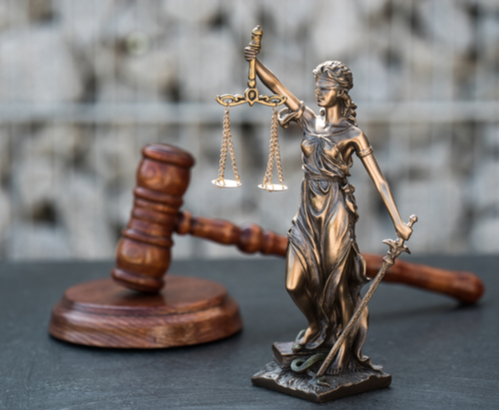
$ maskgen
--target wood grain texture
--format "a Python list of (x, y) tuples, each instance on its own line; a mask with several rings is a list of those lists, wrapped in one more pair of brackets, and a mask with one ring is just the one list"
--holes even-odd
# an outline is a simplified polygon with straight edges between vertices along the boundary
[[(195, 217), (185, 210), (177, 215), (175, 230), (180, 235), (189, 234), (227, 245), (235, 245), (242, 251), (248, 253), (257, 253), (270, 254), (285, 257), (288, 244), (288, 238), (262, 228), (254, 224), (247, 224), (240, 227), (228, 221)], [(445, 270), (420, 264), (409, 263), (402, 260), (396, 260), (395, 265), (390, 268), (382, 281), (402, 284), (444, 294), (457, 299), (464, 303), (473, 303), (479, 300), (484, 293), (484, 284), (477, 276), (470, 272)], [(366, 263), (366, 272), (368, 277), (374, 278), (382, 265), (382, 255), (363, 253)]]
[(161, 293), (153, 295), (127, 290), (108, 279), (97, 280), (80, 284), (68, 289), (62, 298), (53, 308), (49, 329), (51, 335), (64, 341), (91, 346), (122, 348), (163, 348), (198, 344), (225, 338), (239, 331), (242, 326), (238, 305), (229, 295), (222, 285), (209, 280), (170, 275)]
[(175, 228), (175, 231), (181, 235), (188, 234), (226, 245), (236, 245), (241, 251), (251, 254), (259, 252), (263, 254), (272, 255), (285, 255), (288, 242), (287, 238), (279, 235), (269, 230), (264, 230), (259, 226), (251, 223), (238, 226), (228, 221), (219, 219), (211, 219), (200, 217), (194, 217), (188, 211), (178, 212)]
[(173, 244), (171, 237), (177, 213), (183, 202), (182, 197), (188, 187), (190, 179), (190, 169), (194, 164), (194, 159), (188, 152), (172, 146), (161, 144), (150, 144), (142, 149), (143, 158), (138, 167), (133, 207), (127, 227), (123, 230), (122, 235), (117, 247), (116, 267), (112, 271), (112, 276), (116, 282), (128, 288), (146, 292), (157, 292), (164, 286), (163, 277), (171, 263), (171, 254), (170, 250)]
[[(447, 295), (467, 304), (475, 303), (483, 296), (485, 288), (482, 280), (473, 273), (465, 271), (454, 271), (432, 267), (427, 265), (411, 263), (401, 260), (396, 260), (395, 265), (390, 268), (382, 281), (403, 284)], [(367, 271), (372, 278), (381, 265), (383, 256), (372, 254), (363, 254), (367, 264)]]

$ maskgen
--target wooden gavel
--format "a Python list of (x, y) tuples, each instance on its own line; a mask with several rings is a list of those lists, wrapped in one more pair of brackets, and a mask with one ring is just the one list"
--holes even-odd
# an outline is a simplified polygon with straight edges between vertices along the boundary
[[(179, 210), (183, 202), (183, 196), (189, 185), (191, 168), (196, 161), (188, 152), (172, 146), (161, 144), (150, 144), (142, 149), (143, 158), (137, 170), (137, 185), (134, 191), (134, 203), (129, 223), (123, 231), (117, 249), (116, 267), (111, 272), (115, 281), (128, 288), (151, 293), (157, 293), (164, 285), (163, 277), (169, 268), (171, 260), (172, 233), (189, 234), (225, 245), (236, 245), (242, 252), (285, 256), (288, 243), (287, 238), (253, 224), (247, 224), (240, 227), (228, 221), (195, 217), (188, 212)], [(451, 296), (465, 303), (473, 303), (482, 296), (484, 289), (482, 281), (472, 273), (463, 271), (452, 271), (398, 260), (385, 276), (383, 281), (405, 284)], [(363, 254), (367, 264), (367, 277), (375, 277), (382, 263), (382, 256), (370, 254)]]

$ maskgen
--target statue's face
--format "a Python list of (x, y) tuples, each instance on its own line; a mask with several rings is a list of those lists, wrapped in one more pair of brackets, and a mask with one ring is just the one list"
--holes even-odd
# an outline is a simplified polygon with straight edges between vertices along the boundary
[(340, 87), (338, 83), (331, 79), (323, 76), (317, 78), (315, 89), (315, 95), (318, 106), (323, 107), (331, 107), (338, 103), (338, 96), (340, 91)]

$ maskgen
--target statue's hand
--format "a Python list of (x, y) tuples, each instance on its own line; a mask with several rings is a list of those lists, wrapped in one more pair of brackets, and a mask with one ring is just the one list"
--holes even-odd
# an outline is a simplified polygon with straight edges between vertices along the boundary
[(413, 229), (403, 222), (402, 222), (396, 226), (396, 232), (398, 236), (399, 237), (405, 241), (409, 239), (413, 231)]
[(259, 51), (252, 47), (248, 46), (246, 46), (244, 52), (245, 58), (247, 61), (251, 61), (255, 59), (256, 58)]

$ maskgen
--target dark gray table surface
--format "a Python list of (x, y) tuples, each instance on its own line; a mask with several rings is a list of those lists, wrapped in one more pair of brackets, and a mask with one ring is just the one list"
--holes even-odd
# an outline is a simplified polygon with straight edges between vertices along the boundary
[(106, 277), (114, 262), (0, 263), (0, 408), (7, 409), (319, 409), (499, 409), (498, 316), (498, 257), (433, 257), (416, 258), (410, 260), (448, 268), (474, 271), (486, 282), (486, 294), (476, 306), (461, 306), (450, 298), (398, 285), (382, 284), (370, 303), (371, 317), (370, 328), (364, 352), (394, 377), (391, 387), (323, 404), (316, 404), (254, 386), (250, 382), (250, 377), (271, 359), (271, 343), (290, 340), (307, 324), (284, 290), (284, 261), (276, 258), (215, 261), (174, 262), (169, 272), (213, 279), (224, 284), (240, 304), (244, 327), (241, 333), (222, 341), (192, 347), (158, 350), (123, 350), (90, 348), (61, 342), (50, 337), (47, 331), (51, 308), (69, 286), (88, 280)]

